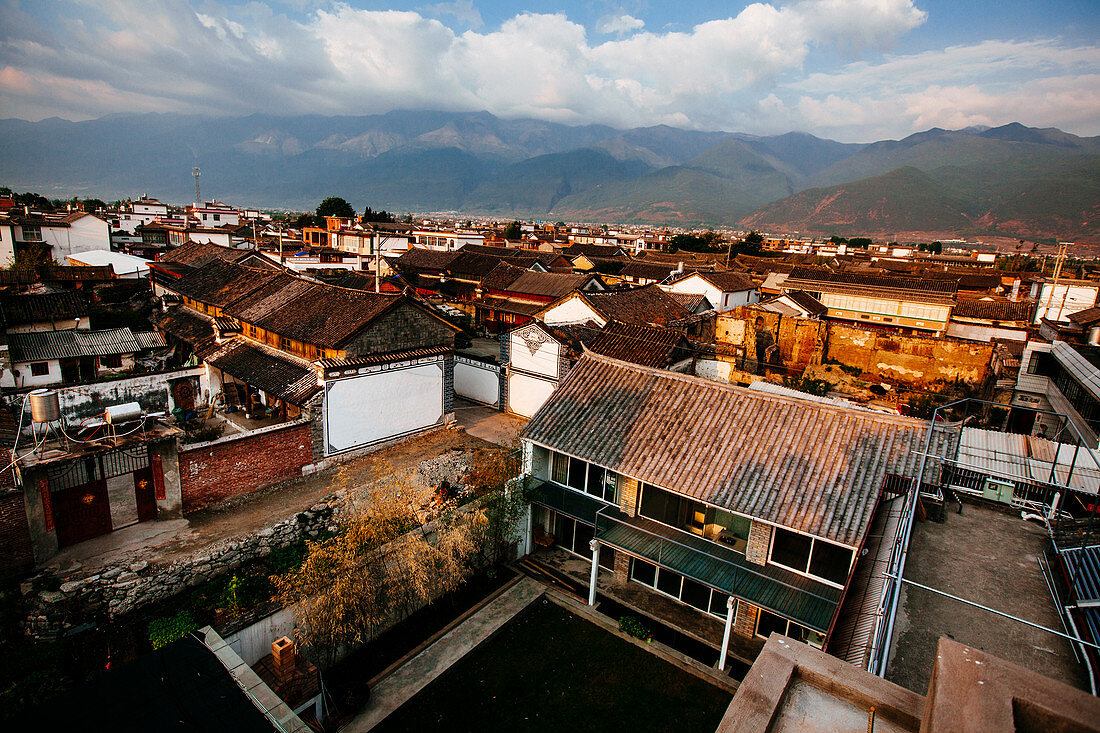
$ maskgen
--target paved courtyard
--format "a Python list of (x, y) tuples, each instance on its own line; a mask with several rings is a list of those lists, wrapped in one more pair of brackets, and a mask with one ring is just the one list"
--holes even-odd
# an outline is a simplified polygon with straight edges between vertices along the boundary
[[(1022, 520), (1018, 513), (1007, 513), (967, 503), (959, 515), (949, 506), (945, 523), (927, 521), (914, 526), (905, 578), (1059, 631), (1063, 629), (1037, 560), (1049, 543), (1044, 528)], [(938, 639), (943, 635), (1075, 687), (1087, 689), (1087, 678), (1069, 643), (1060, 637), (910, 585), (905, 585), (896, 623), (893, 653), (886, 678), (923, 695), (927, 689)]]

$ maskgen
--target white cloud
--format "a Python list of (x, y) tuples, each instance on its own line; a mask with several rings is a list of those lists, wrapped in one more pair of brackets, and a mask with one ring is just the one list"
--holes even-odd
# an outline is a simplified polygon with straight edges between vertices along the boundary
[(603, 34), (609, 34), (622, 35), (639, 30), (644, 27), (645, 21), (625, 13), (620, 14), (608, 16), (600, 20), (596, 27), (597, 31)]
[[(563, 14), (520, 13), (492, 29), (481, 29), (481, 17), (472, 0), (456, 0), (425, 6), (420, 12), (374, 11), (326, 1), (294, 21), (260, 2), (224, 9), (209, 1), (200, 13), (184, 0), (114, 0), (90, 4), (48, 29), (22, 22), (0, 31), (0, 104), (7, 115), (34, 118), (55, 114), (77, 118), (119, 111), (188, 111), (220, 114), (275, 113), (367, 114), (405, 108), (489, 111), (497, 115), (631, 126), (657, 124), (766, 133), (798, 128), (851, 140), (909, 132), (922, 126), (1038, 121), (1100, 134), (1095, 72), (1100, 66), (1097, 47), (1067, 47), (1055, 41), (992, 41), (916, 54), (881, 57), (878, 53), (924, 22), (927, 15), (909, 0), (807, 0), (786, 4), (757, 2), (733, 16), (702, 23), (686, 31), (650, 31), (634, 16), (617, 10), (596, 24), (597, 37)], [(835, 58), (834, 50), (849, 58), (871, 51), (873, 60), (850, 62), (831, 72), (803, 71), (810, 59)], [(440, 18), (455, 18), (466, 30), (458, 31)]]

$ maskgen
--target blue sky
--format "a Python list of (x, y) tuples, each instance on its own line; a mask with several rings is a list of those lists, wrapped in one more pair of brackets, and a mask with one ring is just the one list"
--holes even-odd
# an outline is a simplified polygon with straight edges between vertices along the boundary
[(1100, 135), (1100, 12), (1096, 1), (801, 0), (750, 4), (707, 1), (684, 3), (598, 0), (506, 2), (467, 0), (411, 2), (300, 0), (0, 0), (0, 116), (37, 120), (51, 115), (82, 120), (118, 112), (371, 114), (396, 109), (486, 110), (502, 117), (532, 117), (572, 124), (601, 123), (623, 128), (658, 124), (770, 134), (799, 130), (850, 142), (896, 137), (936, 126), (949, 128), (1017, 122), (1037, 126), (1054, 126), (1082, 135)]

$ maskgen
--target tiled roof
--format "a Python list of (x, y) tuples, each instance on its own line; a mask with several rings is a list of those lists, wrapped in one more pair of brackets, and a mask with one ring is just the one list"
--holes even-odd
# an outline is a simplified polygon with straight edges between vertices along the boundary
[(90, 356), (133, 354), (143, 350), (166, 346), (159, 333), (145, 334), (135, 334), (128, 328), (98, 331), (66, 330), (8, 334), (8, 343), (11, 362), (24, 362)]
[(682, 304), (657, 287), (655, 283), (637, 288), (605, 292), (586, 292), (583, 296), (597, 311), (607, 319), (635, 325), (661, 325), (686, 317), (689, 313)]
[(690, 313), (695, 313), (700, 307), (705, 305), (707, 310), (713, 309), (713, 305), (707, 299), (705, 294), (699, 293), (682, 293), (665, 291), (668, 296), (675, 300)]
[(213, 261), (234, 262), (248, 254), (250, 250), (243, 250), (206, 243), (189, 241), (166, 253), (158, 262), (169, 263), (194, 267), (201, 267)]
[(159, 329), (184, 341), (194, 345), (214, 336), (213, 319), (205, 314), (201, 314), (186, 306), (176, 306), (154, 318), (154, 325)]
[(923, 302), (952, 302), (958, 289), (957, 280), (940, 280), (848, 271), (839, 271), (822, 268), (796, 267), (784, 284), (784, 288), (814, 291), (846, 293), (869, 296), (878, 293), (904, 297)]
[(649, 280), (657, 282), (662, 282), (677, 269), (677, 265), (673, 263), (648, 262), (633, 260), (624, 265), (618, 274), (625, 277)]
[(529, 303), (519, 302), (503, 298), (491, 296), (484, 296), (484, 297), (470, 299), (464, 302), (478, 306), (506, 313), (527, 316), (532, 316), (546, 306), (542, 303)]
[(317, 373), (310, 363), (275, 350), (252, 343), (240, 338), (234, 338), (219, 344), (215, 343), (208, 344), (205, 349), (195, 352), (206, 362), (256, 388), (300, 407), (320, 390)]
[(454, 350), (448, 346), (439, 346), (427, 348), (360, 356), (343, 359), (320, 359), (317, 363), (327, 371), (336, 371), (346, 368), (352, 368), (397, 362), (450, 354)]
[(955, 306), (952, 312), (953, 317), (960, 317), (1000, 321), (1030, 321), (1035, 305), (1034, 301), (1024, 300), (1014, 302), (1010, 301), (982, 300), (960, 300)]
[(867, 413), (754, 392), (736, 387), (586, 353), (524, 429), (524, 438), (666, 489), (752, 517), (856, 547), (864, 538), (887, 473), (915, 478), (928, 425), (920, 420)]
[(94, 282), (115, 280), (116, 276), (110, 265), (97, 266), (77, 266), (39, 265), (30, 270), (26, 269), (6, 270), (0, 270), (0, 285), (28, 284), (38, 282)]
[[(697, 272), (698, 276), (702, 278), (723, 292), (735, 292), (756, 289), (756, 285), (751, 278), (743, 273), (735, 271), (722, 271), (720, 272)], [(690, 277), (693, 273), (689, 273), (684, 277)]]
[(624, 254), (625, 249), (617, 245), (574, 244), (562, 249), (561, 253), (571, 258), (579, 256), (606, 258), (614, 258), (625, 259), (629, 256)]
[(828, 308), (822, 303), (811, 295), (803, 291), (793, 290), (786, 293), (786, 297), (792, 301), (805, 311), (812, 315), (823, 315), (828, 312)]
[(534, 295), (555, 298), (563, 296), (580, 289), (588, 284), (596, 276), (589, 274), (570, 274), (524, 270), (518, 277), (505, 287), (499, 289), (526, 295)]
[(416, 247), (410, 247), (407, 251), (401, 254), (394, 262), (398, 268), (416, 268), (421, 269), (444, 270), (459, 256), (459, 251), (452, 251), (448, 252), (432, 250)]
[(677, 347), (687, 346), (687, 341), (682, 333), (665, 328), (624, 324), (616, 321), (610, 321), (587, 345), (591, 351), (612, 358), (654, 368), (666, 368), (672, 363)]
[(1100, 322), (1100, 307), (1095, 307), (1068, 314), (1066, 317), (1072, 322), (1081, 326), (1090, 326)]
[(88, 315), (89, 307), (83, 295), (75, 291), (61, 291), (48, 293), (5, 295), (0, 298), (0, 321), (6, 326), (11, 326), (83, 317)]
[(211, 261), (167, 286), (177, 293), (202, 303), (221, 308), (265, 285), (281, 275), (271, 271), (248, 268), (221, 261)]
[(281, 275), (226, 306), (223, 313), (284, 337), (328, 348), (338, 348), (386, 310), (405, 299), (398, 293), (378, 293), (336, 287), (308, 281), (288, 275)]

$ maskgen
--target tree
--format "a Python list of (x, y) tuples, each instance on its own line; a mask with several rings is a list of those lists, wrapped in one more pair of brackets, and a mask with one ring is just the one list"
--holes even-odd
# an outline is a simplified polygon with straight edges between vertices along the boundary
[(355, 211), (347, 201), (342, 198), (335, 196), (331, 196), (324, 199), (319, 205), (316, 210), (316, 217), (332, 217), (355, 218)]
[(764, 237), (758, 232), (754, 230), (748, 233), (743, 239), (740, 246), (735, 253), (752, 255), (756, 255), (760, 253), (764, 243)]
[(848, 245), (857, 248), (867, 249), (872, 244), (872, 240), (870, 238), (860, 237), (853, 237), (848, 240)]
[(322, 227), (324, 223), (322, 219), (319, 224), (317, 219), (313, 214), (303, 213), (295, 218), (292, 224), (296, 228), (311, 227), (321, 225)]
[(363, 223), (369, 223), (373, 222), (380, 223), (396, 223), (396, 219), (394, 215), (383, 209), (376, 211), (372, 210), (370, 206), (366, 206), (362, 219)]
[(519, 240), (522, 236), (522, 231), (520, 222), (514, 220), (505, 227), (502, 235), (505, 240)]
[(933, 241), (928, 247), (928, 251), (933, 254), (942, 254), (943, 248), (942, 242), (938, 241)]

